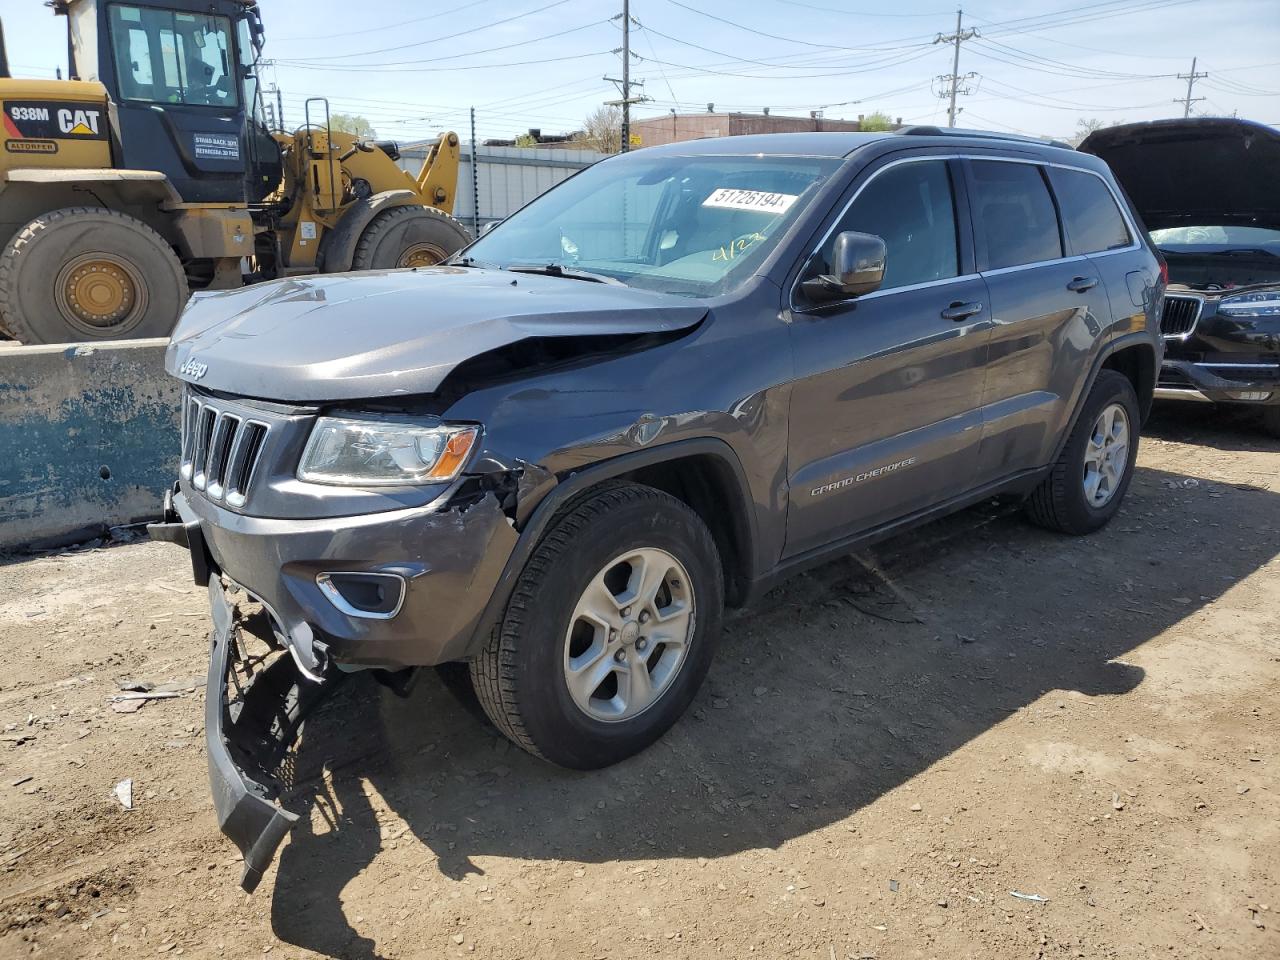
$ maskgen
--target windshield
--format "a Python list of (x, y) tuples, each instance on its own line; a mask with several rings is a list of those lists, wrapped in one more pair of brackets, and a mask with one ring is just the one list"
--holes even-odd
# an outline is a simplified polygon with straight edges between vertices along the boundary
[(1158, 247), (1176, 252), (1213, 252), (1217, 250), (1257, 250), (1280, 255), (1280, 230), (1261, 227), (1235, 226), (1185, 226), (1153, 230), (1149, 233)]
[(462, 261), (503, 268), (556, 264), (568, 271), (584, 271), (633, 286), (698, 297), (714, 296), (729, 291), (748, 278), (839, 164), (837, 160), (800, 157), (683, 157), (634, 155), (598, 163), (529, 204), (470, 247)]
[(109, 9), (110, 32), (120, 96), (124, 99), (160, 103), (235, 107), (239, 101), (232, 69), (231, 24), (227, 17), (179, 12), (155, 8), (112, 4)]

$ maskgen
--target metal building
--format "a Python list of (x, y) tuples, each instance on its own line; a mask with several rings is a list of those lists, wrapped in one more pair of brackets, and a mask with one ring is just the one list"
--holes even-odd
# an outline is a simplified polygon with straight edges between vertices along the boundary
[[(475, 234), (488, 222), (503, 219), (546, 190), (607, 155), (593, 151), (576, 149), (497, 147), (481, 146), (475, 151), (479, 162), (473, 166), (473, 146), (464, 141), (461, 146), (461, 164), (459, 174), (458, 197), (452, 214)], [(433, 142), (402, 145), (400, 166), (410, 173), (416, 173)]]

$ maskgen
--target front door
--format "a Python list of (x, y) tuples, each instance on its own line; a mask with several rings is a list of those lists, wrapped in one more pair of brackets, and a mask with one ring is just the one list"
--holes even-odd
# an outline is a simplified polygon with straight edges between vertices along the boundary
[(971, 246), (958, 225), (955, 181), (960, 172), (954, 161), (924, 157), (890, 163), (867, 174), (853, 201), (833, 226), (804, 276), (827, 272), (834, 236), (845, 229), (874, 234), (886, 240), (886, 275), (880, 291), (816, 310), (800, 302), (791, 327), (797, 371), (790, 407), (789, 473), (790, 499), (785, 555), (794, 556), (927, 508), (970, 488), (975, 473), (981, 425), (981, 402), (990, 328), (985, 282), (973, 272)]

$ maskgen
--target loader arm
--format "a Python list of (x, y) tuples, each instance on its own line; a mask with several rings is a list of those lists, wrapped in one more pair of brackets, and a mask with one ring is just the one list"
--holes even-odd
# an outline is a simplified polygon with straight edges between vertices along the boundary
[(454, 208), (460, 162), (460, 142), (456, 133), (448, 132), (443, 134), (429, 152), (416, 178), (419, 193), (429, 199), (430, 204), (445, 213), (451, 214)]

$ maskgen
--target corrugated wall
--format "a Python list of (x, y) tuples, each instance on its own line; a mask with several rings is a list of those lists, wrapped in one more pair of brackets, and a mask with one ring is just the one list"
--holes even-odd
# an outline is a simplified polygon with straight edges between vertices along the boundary
[[(452, 215), (471, 228), (474, 216), (480, 225), (504, 218), (551, 187), (605, 156), (593, 151), (570, 149), (495, 147), (478, 147), (478, 210), (473, 202), (471, 145), (462, 143), (457, 202)], [(430, 144), (402, 146), (401, 168), (415, 175), (426, 157)]]

